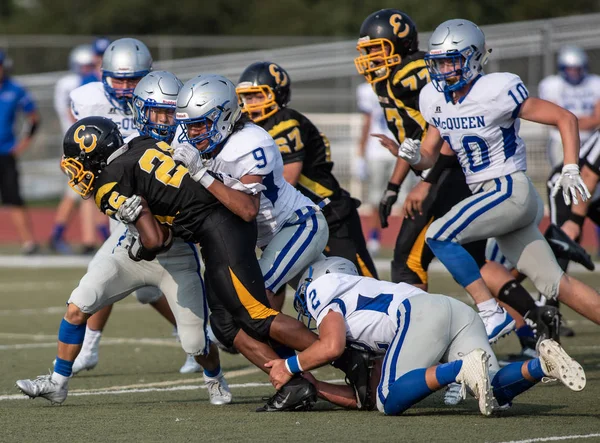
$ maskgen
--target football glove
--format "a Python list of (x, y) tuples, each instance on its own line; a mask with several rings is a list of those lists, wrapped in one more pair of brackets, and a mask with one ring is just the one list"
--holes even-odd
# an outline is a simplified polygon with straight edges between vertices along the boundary
[(579, 166), (576, 164), (565, 164), (562, 169), (561, 174), (554, 186), (552, 193), (553, 199), (562, 187), (563, 198), (567, 206), (571, 205), (571, 199), (575, 205), (579, 203), (577, 195), (579, 193), (583, 202), (592, 197), (580, 175)]
[(206, 188), (210, 186), (214, 181), (214, 177), (208, 173), (209, 170), (206, 162), (201, 158), (200, 153), (196, 148), (190, 145), (185, 144), (177, 147), (174, 152), (173, 159), (180, 162), (186, 166), (189, 172), (190, 176), (194, 181), (198, 182)]
[(398, 193), (401, 186), (393, 183), (388, 183), (386, 190), (385, 190), (379, 205), (379, 217), (382, 228), (388, 228), (388, 218), (391, 213), (392, 207), (396, 202), (398, 198)]
[(137, 195), (133, 195), (125, 200), (118, 209), (114, 217), (119, 221), (125, 224), (130, 224), (135, 223), (140, 214), (142, 210), (141, 197)]
[(401, 144), (398, 152), (398, 156), (406, 161), (411, 165), (415, 165), (419, 163), (421, 159), (421, 155), (420, 151), (421, 147), (421, 143), (420, 140), (417, 140), (406, 138), (402, 144)]

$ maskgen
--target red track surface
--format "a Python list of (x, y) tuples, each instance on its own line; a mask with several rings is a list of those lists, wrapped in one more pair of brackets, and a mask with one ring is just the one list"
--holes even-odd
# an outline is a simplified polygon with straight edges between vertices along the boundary
[[(29, 210), (33, 221), (35, 237), (39, 243), (46, 243), (51, 233), (54, 221), (55, 209), (47, 208), (36, 208)], [(0, 219), (2, 222), (0, 225), (0, 244), (14, 244), (18, 243), (18, 239), (16, 231), (13, 225), (8, 212), (5, 208), (0, 208)], [(383, 247), (393, 248), (401, 223), (401, 218), (392, 216), (389, 220), (390, 227), (382, 231), (382, 237), (381, 241)], [(583, 242), (584, 246), (590, 250), (596, 250), (597, 246), (597, 242), (593, 224), (586, 220), (584, 227), (584, 233)], [(78, 216), (76, 216), (69, 225), (66, 231), (66, 240), (70, 242), (80, 243), (80, 233)], [(548, 220), (544, 219), (540, 226), (543, 231), (546, 228)], [(363, 217), (363, 227), (367, 226)]]

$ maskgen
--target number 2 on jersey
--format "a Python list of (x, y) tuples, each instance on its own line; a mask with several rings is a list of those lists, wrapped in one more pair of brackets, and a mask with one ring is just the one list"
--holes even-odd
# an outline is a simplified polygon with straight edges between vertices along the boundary
[[(174, 160), (167, 154), (156, 149), (148, 149), (140, 159), (138, 163), (141, 169), (146, 173), (151, 174), (155, 167), (156, 169), (154, 175), (157, 180), (165, 185), (179, 188), (182, 182), (183, 178), (188, 172), (187, 168), (181, 165), (176, 165)], [(157, 159), (158, 167), (156, 167), (155, 160)]]

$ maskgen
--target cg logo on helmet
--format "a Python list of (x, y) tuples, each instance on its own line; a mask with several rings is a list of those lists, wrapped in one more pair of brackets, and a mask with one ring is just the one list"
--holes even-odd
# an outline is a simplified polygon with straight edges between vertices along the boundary
[(389, 22), (392, 27), (393, 25), (393, 32), (398, 36), (396, 37), (402, 38), (406, 37), (409, 33), (410, 29), (408, 23), (404, 23), (404, 28), (401, 32), (400, 29), (403, 23), (401, 14), (393, 14), (390, 18)]
[(97, 136), (94, 134), (90, 134), (92, 141), (90, 146), (86, 145), (85, 140), (85, 135), (81, 136), (79, 135), (82, 130), (85, 130), (85, 125), (81, 125), (75, 130), (74, 135), (74, 140), (79, 146), (81, 150), (87, 153), (91, 152), (96, 148), (97, 142)]
[(288, 82), (288, 78), (285, 72), (280, 71), (279, 67), (275, 64), (271, 64), (269, 67), (269, 71), (271, 74), (275, 79), (277, 85), (282, 86), (286, 86)]

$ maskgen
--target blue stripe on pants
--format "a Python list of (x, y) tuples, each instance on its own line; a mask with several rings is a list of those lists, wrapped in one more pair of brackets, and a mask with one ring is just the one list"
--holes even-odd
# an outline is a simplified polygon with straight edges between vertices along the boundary
[[(312, 224), (308, 236), (301, 246), (297, 249), (291, 260), (289, 260), (287, 264), (279, 276), (267, 289), (272, 290), (270, 289), (277, 286), (282, 279), (296, 262), (310, 244), (315, 236), (315, 235), (318, 230), (317, 216), (314, 214), (310, 217)], [(307, 229), (307, 224), (308, 223), (304, 222), (300, 231), (303, 232)], [(282, 251), (279, 255), (276, 261), (281, 262), (280, 257), (282, 260), (284, 255)], [(276, 267), (275, 265), (271, 268), (270, 272), (274, 270)], [(265, 277), (265, 281), (267, 280)]]
[[(410, 322), (410, 316), (411, 306), (408, 298), (401, 303), (405, 307), (404, 322), (402, 330), (399, 336), (397, 334), (392, 342), (390, 347), (386, 353), (382, 367), (382, 373), (380, 379), (380, 383), (378, 387), (378, 394), (380, 402), (384, 404), (386, 398), (383, 393), (383, 383), (386, 377), (386, 369), (388, 360), (391, 354), (390, 374), (388, 382), (388, 386), (394, 383), (396, 376), (396, 367), (400, 351), (402, 347)], [(395, 345), (393, 344), (398, 336), (398, 340)], [(398, 311), (398, 315), (400, 318), (400, 314)]]
[(493, 197), (501, 188), (501, 184), (499, 180), (495, 178), (496, 186), (496, 190), (487, 192), (472, 201), (465, 206), (460, 213), (457, 214), (443, 225), (442, 227), (433, 237), (434, 240), (438, 240), (440, 236), (456, 222), (467, 210), (473, 206), (489, 197)]

